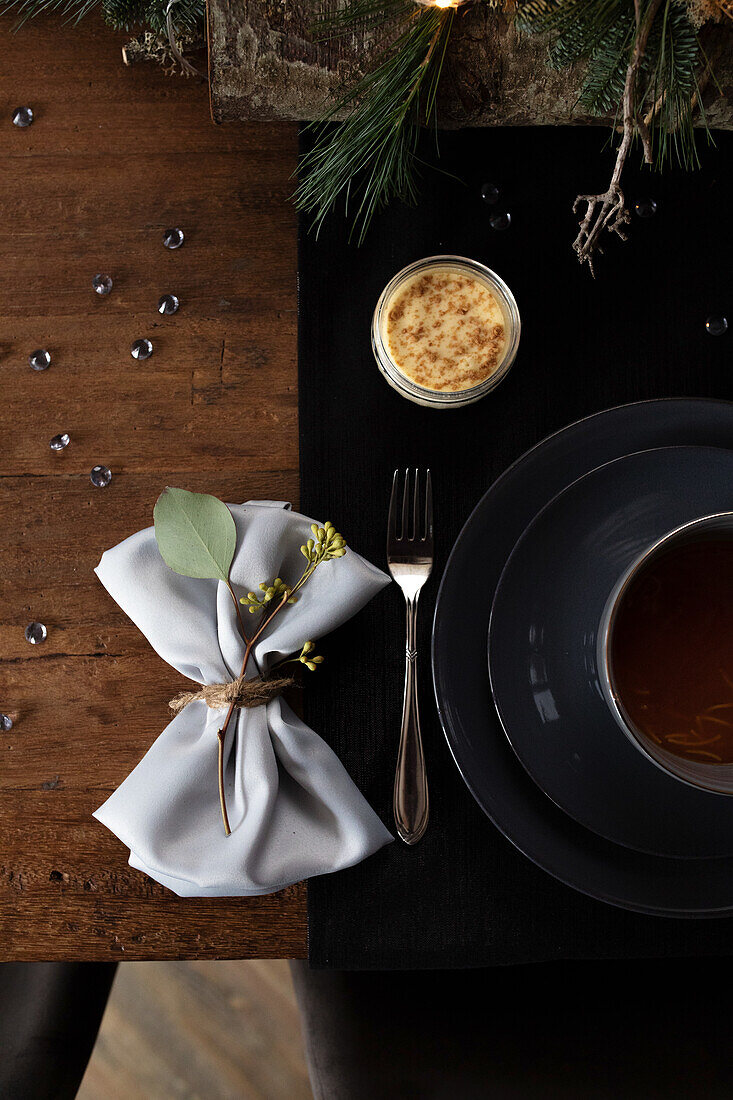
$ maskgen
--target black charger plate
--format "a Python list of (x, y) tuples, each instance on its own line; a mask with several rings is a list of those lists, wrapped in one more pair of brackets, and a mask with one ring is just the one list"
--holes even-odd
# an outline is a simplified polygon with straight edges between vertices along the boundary
[(564, 490), (530, 523), (509, 557), (494, 597), (489, 633), (489, 669), (494, 699), (508, 740), (530, 776), (551, 800), (582, 824), (610, 840), (647, 853), (683, 858), (733, 857), (733, 796), (709, 792), (682, 782), (648, 759), (621, 730), (603, 694), (597, 649), (599, 627), (606, 604), (621, 574), (653, 543), (673, 529), (698, 517), (733, 510), (733, 450), (707, 447), (666, 447), (634, 453), (599, 467)]
[[(523, 456), (494, 483), (474, 510), (456, 542), (444, 572), (436, 606), (433, 636), (433, 679), (438, 709), (448, 743), (462, 776), (478, 803), (503, 834), (538, 866), (579, 891), (623, 908), (669, 916), (712, 916), (733, 913), (733, 857), (706, 859), (679, 859), (645, 854), (617, 845), (585, 829), (555, 806), (528, 777), (505, 739), (491, 696), (486, 655), (489, 613), (497, 582), (513, 547), (532, 519), (556, 494), (594, 468), (632, 452), (654, 447), (690, 445), (728, 447), (733, 441), (733, 404), (708, 400), (672, 399), (627, 405), (591, 416), (549, 437)], [(470, 600), (466, 594), (466, 577), (472, 578)]]

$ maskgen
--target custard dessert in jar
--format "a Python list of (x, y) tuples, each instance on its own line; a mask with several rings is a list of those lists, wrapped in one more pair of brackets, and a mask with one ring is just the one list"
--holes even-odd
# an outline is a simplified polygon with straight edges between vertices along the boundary
[(492, 271), (476, 261), (456, 256), (434, 256), (413, 263), (398, 273), (385, 288), (375, 310), (372, 327), (372, 344), (377, 364), (390, 385), (408, 399), (426, 406), (442, 408), (459, 407), (476, 401), (492, 390), (506, 374), (515, 358), (520, 332), (520, 319), (515, 299), (506, 284)]

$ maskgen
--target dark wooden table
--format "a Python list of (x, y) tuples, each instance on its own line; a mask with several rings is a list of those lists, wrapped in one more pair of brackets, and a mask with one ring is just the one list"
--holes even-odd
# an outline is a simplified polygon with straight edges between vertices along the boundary
[[(152, 506), (162, 487), (169, 483), (239, 501), (259, 496), (298, 500), (295, 217), (289, 200), (297, 137), (292, 125), (212, 125), (205, 82), (167, 76), (153, 65), (122, 66), (122, 38), (93, 17), (77, 28), (44, 18), (11, 35), (12, 19), (2, 18), (0, 229), (0, 476), (0, 710), (14, 717), (12, 731), (0, 733), (0, 959), (118, 959), (304, 956), (306, 948), (305, 885), (252, 899), (181, 900), (127, 865), (127, 850), (90, 815), (131, 770), (168, 721), (166, 701), (182, 684), (112, 601), (92, 573), (103, 551), (152, 521)], [(171, 224), (185, 228), (186, 245), (174, 253), (162, 248), (162, 231)], [(153, 339), (155, 354), (143, 364), (130, 358), (130, 343), (142, 335)], [(160, 294), (171, 291), (182, 299), (179, 314), (162, 319), (155, 310)], [(25, 642), (24, 627), (33, 619), (48, 625), (48, 640), (36, 648)], [(90, 286), (95, 272), (109, 272), (116, 282), (111, 296), (100, 300)], [(52, 352), (52, 368), (37, 374), (28, 365), (28, 353), (41, 346)], [(28, 131), (10, 124), (14, 106), (31, 104), (37, 119)], [(88, 472), (97, 462), (111, 466), (114, 477), (106, 490), (93, 487)], [(72, 435), (67, 452), (53, 454), (48, 440), (62, 430)]]

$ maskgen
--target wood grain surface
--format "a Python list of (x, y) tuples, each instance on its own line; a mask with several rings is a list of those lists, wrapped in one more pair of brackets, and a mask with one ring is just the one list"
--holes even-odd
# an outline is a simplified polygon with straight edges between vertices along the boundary
[[(296, 361), (295, 220), (289, 198), (296, 153), (296, 129), (286, 125), (213, 127), (205, 82), (167, 76), (156, 66), (123, 67), (119, 50), (125, 39), (92, 17), (77, 27), (44, 18), (11, 35), (12, 19), (2, 17), (0, 93), (0, 385), (0, 433), (0, 710), (14, 717), (13, 730), (0, 734), (0, 959), (299, 957), (305, 953), (305, 886), (255, 899), (181, 900), (127, 865), (127, 849), (90, 815), (132, 769), (167, 722), (166, 700), (183, 684), (115, 605), (92, 573), (103, 551), (151, 521), (153, 504), (162, 487), (170, 483), (240, 501), (259, 496), (296, 500), (298, 489)], [(24, 627), (35, 618), (48, 625), (48, 640), (35, 648), (24, 640)], [(172, 253), (162, 247), (163, 230), (172, 224), (185, 228), (185, 246)], [(130, 343), (143, 335), (154, 341), (154, 355), (143, 364), (130, 358)], [(161, 318), (155, 307), (163, 292), (175, 292), (182, 302), (178, 315)], [(116, 281), (111, 296), (99, 299), (90, 286), (95, 272), (109, 272)], [(52, 366), (40, 374), (29, 369), (28, 354), (40, 346), (52, 352)], [(12, 108), (31, 104), (37, 119), (27, 131), (11, 125)], [(113, 481), (106, 490), (93, 487), (88, 471), (99, 462), (113, 469)], [(51, 453), (48, 439), (65, 430), (73, 441), (63, 454)]]
[(101, 1027), (77, 1100), (312, 1100), (301, 1037), (298, 1011), (288, 965), (283, 960), (257, 960), (253, 961), (132, 963), (119, 967)]

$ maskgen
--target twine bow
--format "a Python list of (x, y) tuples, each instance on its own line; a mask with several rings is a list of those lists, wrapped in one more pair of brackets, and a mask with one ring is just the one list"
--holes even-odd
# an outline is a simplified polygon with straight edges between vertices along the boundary
[(226, 709), (232, 706), (239, 709), (248, 709), (265, 705), (277, 697), (286, 689), (295, 683), (294, 677), (289, 676), (268, 678), (264, 680), (258, 677), (248, 680), (243, 677), (239, 677), (231, 682), (205, 685), (200, 690), (180, 693), (169, 701), (169, 707), (177, 715), (190, 703), (196, 701), (204, 701), (210, 709)]

